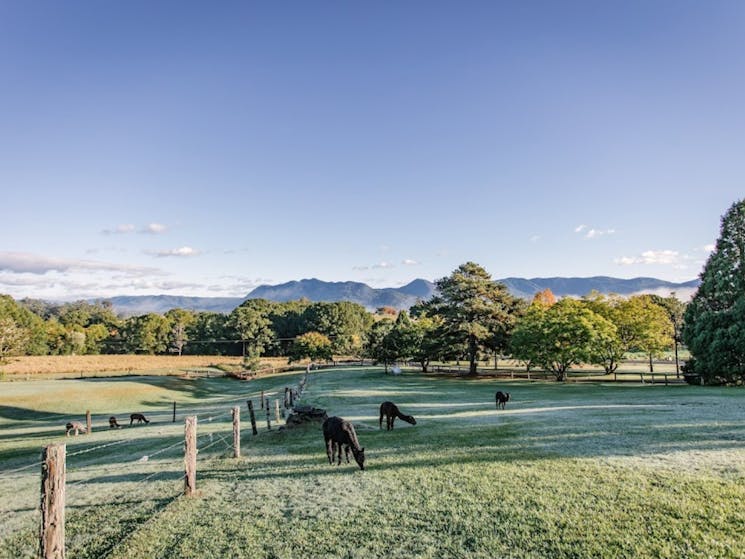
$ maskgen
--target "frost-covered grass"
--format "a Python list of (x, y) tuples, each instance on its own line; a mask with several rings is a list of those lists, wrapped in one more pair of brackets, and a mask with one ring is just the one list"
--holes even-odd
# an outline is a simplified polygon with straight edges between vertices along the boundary
[[(318, 426), (282, 431), (267, 431), (264, 416), (260, 416), (260, 434), (252, 437), (243, 404), (243, 457), (233, 460), (230, 451), (230, 406), (244, 401), (245, 390), (280, 389), (299, 377), (291, 374), (244, 383), (222, 379), (198, 379), (182, 390), (160, 384), (157, 398), (143, 389), (135, 406), (139, 410), (157, 409), (176, 395), (200, 414), (199, 497), (182, 498), (181, 424), (172, 425), (166, 412), (152, 425), (67, 439), (69, 453), (121, 440), (121, 444), (70, 457), (67, 521), (68, 557), (156, 558), (197, 557), (484, 557), (742, 557), (745, 546), (745, 392), (736, 389), (683, 386), (557, 384), (384, 375), (380, 369), (351, 369), (314, 372), (303, 400), (353, 421), (368, 458), (364, 473), (354, 465), (328, 466)], [(0, 474), (0, 558), (33, 556), (39, 471)], [(60, 438), (57, 419), (34, 419), (33, 398), (29, 393), (24, 415), (16, 409), (13, 419), (0, 411), (0, 470), (5, 471), (9, 454), (14, 467), (37, 460), (40, 445)], [(398, 420), (392, 433), (378, 430), (378, 405), (387, 398), (418, 419), (415, 427)], [(85, 393), (86, 403), (93, 409), (124, 403), (100, 380), (99, 390)], [(494, 393), (497, 389), (512, 393), (505, 411), (495, 409)], [(39, 408), (48, 415), (65, 409), (44, 407)]]

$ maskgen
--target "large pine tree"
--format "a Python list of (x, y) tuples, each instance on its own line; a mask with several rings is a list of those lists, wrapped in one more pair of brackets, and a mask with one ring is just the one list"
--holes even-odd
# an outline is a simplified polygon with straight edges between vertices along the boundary
[(745, 379), (745, 199), (733, 204), (722, 219), (720, 236), (701, 274), (701, 284), (684, 315), (683, 338), (691, 353), (692, 357), (687, 366), (687, 371), (699, 375), (708, 383), (743, 383)]

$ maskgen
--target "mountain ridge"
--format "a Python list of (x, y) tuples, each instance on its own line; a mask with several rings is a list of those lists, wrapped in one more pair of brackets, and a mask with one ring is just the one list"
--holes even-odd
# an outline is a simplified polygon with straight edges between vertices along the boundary
[[(313, 277), (274, 285), (260, 285), (243, 297), (194, 297), (165, 295), (119, 296), (95, 299), (110, 301), (116, 313), (127, 315), (145, 314), (150, 312), (163, 313), (173, 308), (182, 308), (194, 311), (206, 311), (228, 313), (247, 299), (263, 298), (271, 301), (284, 302), (305, 298), (313, 302), (353, 301), (371, 310), (386, 306), (398, 309), (407, 309), (420, 300), (426, 300), (435, 293), (434, 283), (426, 279), (418, 278), (399, 288), (374, 288), (364, 283), (351, 281), (328, 282)], [(666, 297), (673, 291), (681, 300), (688, 300), (701, 282), (697, 279), (678, 283), (647, 277), (624, 279), (607, 276), (571, 277), (525, 278), (511, 277), (495, 280), (506, 285), (512, 295), (530, 300), (539, 291), (549, 289), (558, 297), (580, 297), (594, 291), (606, 294), (614, 293), (625, 297), (640, 293), (655, 293)]]

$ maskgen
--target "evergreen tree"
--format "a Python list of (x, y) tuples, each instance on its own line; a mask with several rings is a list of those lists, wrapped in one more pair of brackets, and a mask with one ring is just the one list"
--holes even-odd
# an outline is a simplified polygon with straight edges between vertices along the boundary
[(701, 284), (684, 314), (683, 338), (693, 357), (686, 365), (686, 372), (697, 374), (708, 383), (742, 383), (745, 379), (745, 199), (733, 204), (722, 218), (720, 235), (714, 250), (709, 257), (700, 276)]
[(429, 303), (429, 309), (443, 318), (443, 340), (452, 347), (464, 347), (469, 360), (469, 373), (475, 375), (479, 351), (487, 351), (494, 352), (506, 347), (510, 333), (523, 307), (522, 302), (511, 295), (505, 285), (494, 281), (485, 269), (472, 262), (467, 262), (454, 271), (450, 276), (440, 279), (436, 283), (439, 294)]

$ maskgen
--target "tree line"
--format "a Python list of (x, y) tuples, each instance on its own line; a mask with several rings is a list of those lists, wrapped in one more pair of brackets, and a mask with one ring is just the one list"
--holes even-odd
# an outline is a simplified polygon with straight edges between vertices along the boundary
[(599, 363), (612, 373), (627, 351), (646, 351), (651, 356), (672, 346), (674, 329), (682, 314), (682, 305), (673, 297), (638, 296), (627, 299), (594, 293), (580, 300), (564, 299), (557, 301), (549, 290), (537, 294), (530, 304), (511, 295), (503, 284), (494, 281), (482, 267), (470, 261), (436, 282), (438, 295), (411, 308), (411, 313), (383, 308), (374, 313), (353, 302), (312, 302), (303, 300), (281, 303), (258, 299), (247, 300), (228, 314), (172, 309), (163, 314), (151, 313), (126, 318), (118, 317), (109, 302), (80, 302), (57, 304), (27, 299), (16, 302), (8, 296), (0, 297), (0, 359), (15, 354), (41, 355), (119, 353), (240, 355), (253, 362), (263, 356), (285, 356), (291, 362), (302, 359), (327, 360), (337, 356), (367, 357), (386, 365), (399, 361), (416, 361), (426, 373), (431, 362), (467, 359), (473, 374), (479, 361), (508, 354), (523, 361), (528, 368), (537, 367), (553, 371), (561, 381), (572, 366), (584, 363)]
[(116, 317), (110, 302), (77, 302), (58, 305), (36, 300), (17, 301), (6, 295), (0, 295), (0, 362), (13, 355), (120, 353), (242, 355), (249, 362), (264, 356), (285, 356), (290, 361), (306, 358), (322, 360), (338, 355), (370, 358), (386, 366), (397, 361), (416, 361), (425, 372), (433, 361), (467, 360), (470, 372), (475, 375), (478, 361), (508, 355), (523, 362), (525, 367), (551, 371), (561, 382), (571, 368), (583, 364), (601, 365), (607, 373), (614, 373), (629, 351), (646, 353), (652, 370), (654, 357), (663, 351), (686, 344), (692, 355), (683, 368), (689, 376), (711, 383), (745, 383), (745, 200), (734, 203), (722, 219), (720, 236), (700, 276), (702, 284), (687, 307), (674, 296), (638, 295), (627, 298), (593, 292), (580, 299), (564, 298), (557, 300), (549, 290), (538, 293), (530, 302), (512, 296), (504, 284), (494, 281), (485, 269), (472, 261), (461, 265), (449, 275), (436, 281), (436, 296), (416, 304), (408, 312), (385, 308), (373, 313), (353, 302), (312, 302), (305, 300), (280, 303), (259, 299), (247, 300), (228, 314), (174, 309), (162, 314), (151, 313), (127, 318)]

